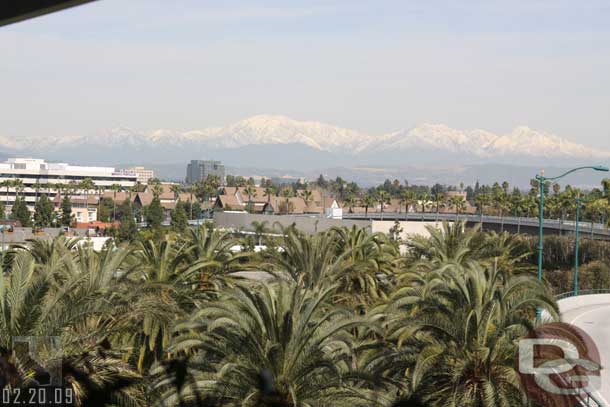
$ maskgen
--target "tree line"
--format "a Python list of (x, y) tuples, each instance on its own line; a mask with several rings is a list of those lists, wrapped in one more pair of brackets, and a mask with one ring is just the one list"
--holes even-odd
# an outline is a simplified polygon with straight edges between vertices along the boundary
[[(111, 241), (100, 251), (62, 235), (52, 241), (36, 240), (3, 253), (0, 292), (0, 388), (35, 386), (53, 366), (62, 365), (62, 385), (73, 390), (78, 405), (147, 406), (400, 406), (534, 406), (519, 379), (514, 357), (518, 340), (538, 324), (536, 309), (545, 309), (552, 320), (559, 316), (549, 283), (539, 282), (528, 258), (531, 254), (518, 236), (467, 229), (461, 223), (428, 229), (429, 237), (415, 237), (404, 242), (354, 227), (340, 227), (308, 236), (292, 226), (272, 235), (266, 223), (252, 224), (253, 233), (245, 236), (215, 228), (212, 223), (183, 231), (169, 230), (162, 236), (148, 236), (143, 232), (132, 243)], [(32, 336), (58, 339), (62, 357), (51, 343), (41, 343), (36, 364), (14, 338)], [(251, 250), (255, 242), (267, 246), (262, 252)], [(401, 255), (398, 244), (406, 244), (410, 250)]]

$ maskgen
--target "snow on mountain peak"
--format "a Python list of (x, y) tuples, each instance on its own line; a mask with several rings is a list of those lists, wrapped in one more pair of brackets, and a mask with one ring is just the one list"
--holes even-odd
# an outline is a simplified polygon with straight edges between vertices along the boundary
[(369, 155), (376, 154), (381, 158), (385, 152), (415, 154), (421, 150), (484, 158), (508, 156), (593, 158), (610, 158), (610, 153), (590, 148), (561, 138), (555, 135), (518, 125), (511, 133), (500, 135), (482, 129), (458, 130), (443, 124), (424, 123), (412, 128), (381, 135), (373, 135), (314, 121), (298, 121), (285, 116), (263, 114), (250, 117), (226, 126), (186, 131), (163, 129), (144, 131), (123, 127), (114, 128), (94, 135), (79, 136), (13, 139), (8, 137), (0, 138), (0, 146), (11, 151), (43, 152), (57, 150), (66, 145), (88, 148), (95, 146), (110, 148), (132, 147), (137, 148), (145, 147), (160, 148), (167, 146), (182, 148), (189, 153), (191, 147), (201, 146), (211, 150), (242, 147), (250, 145), (301, 144), (317, 150), (356, 155)]

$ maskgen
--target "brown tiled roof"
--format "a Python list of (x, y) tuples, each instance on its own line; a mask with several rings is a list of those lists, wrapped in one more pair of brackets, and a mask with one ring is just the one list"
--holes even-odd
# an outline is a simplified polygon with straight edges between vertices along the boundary
[(234, 195), (220, 195), (217, 197), (216, 206), (217, 206), (222, 209), (243, 209), (243, 205), (241, 204), (240, 203)]
[[(129, 199), (129, 193), (125, 191), (119, 191), (121, 192), (116, 192), (116, 201), (117, 203), (121, 203)], [(107, 198), (113, 200), (114, 200), (115, 193), (112, 191), (105, 191), (103, 195), (102, 194), (103, 198)], [(137, 194), (133, 193), (130, 195), (132, 195), (131, 199), (133, 202), (134, 196)]]
[[(191, 199), (191, 194), (187, 192), (184, 192), (180, 193), (178, 198), (183, 202), (189, 202)], [(197, 201), (197, 198), (193, 193), (192, 200), (193, 198), (193, 202)]]
[(135, 194), (134, 200), (138, 199), (142, 205), (143, 206), (149, 206), (152, 201), (154, 197), (154, 195), (150, 192), (137, 192), (139, 193)]
[[(237, 192), (239, 192), (241, 198), (244, 202), (248, 202), (248, 196), (245, 192), (246, 187), (225, 187), (220, 191), (224, 195), (236, 195)], [(265, 195), (265, 188), (261, 187), (252, 187), (254, 192), (250, 198), (252, 202), (267, 203), (269, 198)]]
[[(85, 196), (83, 195), (72, 195), (74, 196), (70, 196), (70, 200), (72, 203), (79, 204), (84, 204), (85, 202)], [(98, 195), (96, 194), (89, 194), (87, 197), (87, 201), (88, 205), (97, 205), (98, 203)], [(55, 205), (59, 205), (61, 202), (62, 198), (58, 192), (52, 200)]]

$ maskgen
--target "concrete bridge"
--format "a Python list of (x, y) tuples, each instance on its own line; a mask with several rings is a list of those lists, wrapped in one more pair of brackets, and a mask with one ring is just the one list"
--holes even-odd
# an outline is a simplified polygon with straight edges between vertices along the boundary
[[(425, 222), (452, 221), (461, 220), (466, 222), (468, 226), (473, 226), (481, 223), (483, 230), (488, 231), (493, 230), (498, 232), (502, 230), (514, 233), (525, 233), (537, 236), (539, 228), (539, 222), (538, 218), (523, 217), (502, 217), (497, 216), (461, 214), (456, 216), (456, 214), (436, 213), (397, 213), (393, 212), (383, 213), (376, 212), (365, 215), (364, 213), (346, 213), (344, 210), (343, 219), (356, 220), (379, 220), (392, 221), (396, 220), (403, 221), (420, 221)], [(580, 231), (581, 237), (586, 237), (598, 239), (610, 240), (610, 231), (605, 225), (598, 223), (584, 222), (580, 222)], [(552, 234), (574, 234), (576, 223), (573, 221), (564, 221), (552, 219), (545, 219), (543, 225), (545, 235)]]

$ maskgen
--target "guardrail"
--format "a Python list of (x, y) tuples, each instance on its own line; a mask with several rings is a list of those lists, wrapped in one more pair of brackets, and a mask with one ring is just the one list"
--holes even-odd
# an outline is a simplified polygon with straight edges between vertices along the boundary
[[(459, 220), (474, 223), (490, 223), (524, 227), (539, 227), (539, 219), (534, 217), (517, 217), (509, 216), (503, 217), (487, 215), (473, 214), (462, 214), (458, 215), (454, 214), (429, 212), (404, 212), (400, 213), (394, 212), (369, 212), (368, 214), (360, 213), (348, 213), (344, 210), (343, 219), (357, 219), (386, 220), (390, 221), (397, 220), (434, 221), (436, 222), (445, 220), (450, 221), (454, 221)], [(591, 233), (598, 235), (610, 236), (610, 232), (605, 224), (581, 221), (579, 222), (582, 234)], [(559, 219), (544, 219), (543, 227), (549, 229), (554, 229), (566, 231), (573, 231), (576, 225), (574, 221), (563, 220)]]
[(586, 407), (604, 407), (603, 403), (601, 402), (590, 393), (586, 392), (584, 395), (579, 397), (580, 399), (581, 404)]
[[(573, 291), (566, 292), (556, 295), (554, 299), (559, 300), (576, 296), (590, 295), (601, 294), (610, 294), (610, 289), (590, 289), (586, 290), (581, 290), (575, 295)], [(588, 407), (605, 407), (604, 404), (589, 392), (585, 392), (584, 394), (579, 396), (579, 401), (581, 406)]]
[(559, 300), (572, 297), (574, 296), (590, 295), (599, 294), (610, 294), (610, 289), (589, 289), (587, 290), (580, 290), (577, 295), (575, 295), (573, 291), (566, 292), (555, 295), (555, 300)]

